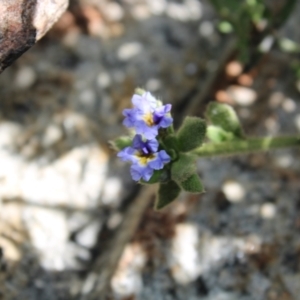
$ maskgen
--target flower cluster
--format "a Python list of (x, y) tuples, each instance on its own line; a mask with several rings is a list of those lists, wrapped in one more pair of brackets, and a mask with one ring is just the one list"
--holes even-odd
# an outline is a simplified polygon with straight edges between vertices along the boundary
[[(195, 155), (202, 145), (206, 135), (206, 122), (200, 118), (196, 117), (186, 117), (178, 130), (174, 131), (172, 124), (173, 120), (170, 113), (171, 109), (171, 104), (162, 105), (164, 104), (153, 97), (150, 93), (138, 88), (132, 99), (133, 108), (124, 110), (122, 114), (126, 117), (123, 122), (125, 126), (134, 130), (135, 136), (123, 136), (118, 138), (111, 142), (112, 147), (119, 151), (117, 155), (121, 160), (131, 162), (131, 175), (133, 180), (149, 184), (159, 184), (157, 196), (155, 204), (155, 209), (160, 209), (167, 205), (176, 199), (182, 190), (191, 193), (202, 193), (204, 189), (197, 172)], [(232, 116), (232, 112), (224, 108), (218, 110), (223, 117)], [(226, 126), (237, 131), (237, 127), (234, 123), (225, 121)], [(219, 124), (215, 114), (216, 109), (213, 109), (213, 114), (208, 114), (213, 116), (215, 128)], [(216, 130), (212, 131), (215, 135)]]
[(124, 161), (128, 161), (132, 163), (131, 170), (131, 175), (133, 179), (137, 181), (141, 179), (148, 181), (152, 177), (154, 170), (161, 170), (165, 164), (172, 160), (165, 150), (161, 150), (157, 138), (160, 128), (167, 128), (172, 124), (173, 120), (170, 114), (171, 106), (170, 104), (164, 105), (153, 97), (149, 92), (144, 92), (140, 95), (136, 94), (132, 97), (133, 109), (126, 109), (122, 112), (125, 117), (123, 123), (126, 127), (135, 129), (136, 134), (134, 138), (133, 137), (132, 145), (125, 148), (118, 153), (118, 156)]
[(171, 109), (171, 104), (162, 105), (161, 101), (156, 100), (149, 92), (145, 92), (143, 95), (139, 95), (135, 94), (132, 99), (132, 101), (134, 108), (130, 109), (126, 109), (122, 112), (125, 117), (123, 123), (126, 127), (131, 128), (135, 128), (137, 134), (144, 135), (145, 138), (150, 140), (155, 138), (158, 134), (159, 128), (167, 128), (172, 124), (173, 120), (169, 113)]

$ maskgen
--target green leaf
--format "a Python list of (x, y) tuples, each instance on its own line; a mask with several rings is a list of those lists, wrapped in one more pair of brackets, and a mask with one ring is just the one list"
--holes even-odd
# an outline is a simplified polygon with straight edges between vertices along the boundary
[(173, 134), (171, 134), (162, 139), (162, 143), (164, 147), (167, 152), (170, 150), (175, 150), (177, 153), (179, 149), (178, 145), (178, 141), (175, 135)]
[(179, 150), (183, 152), (187, 152), (192, 150), (200, 146), (201, 146), (202, 143), (205, 137), (206, 131), (206, 124), (204, 120), (200, 118), (196, 117), (189, 117), (189, 116), (185, 118), (185, 119), (177, 134)]
[(231, 23), (227, 21), (222, 21), (218, 24), (218, 28), (221, 33), (227, 34), (233, 32), (233, 27)]
[(213, 125), (209, 125), (207, 128), (207, 133), (206, 131), (207, 138), (214, 142), (218, 143), (219, 142), (230, 141), (236, 139), (236, 138), (233, 133), (225, 131), (221, 128)]
[(179, 196), (181, 189), (176, 182), (172, 181), (167, 182), (169, 183), (164, 183), (160, 184), (156, 201), (155, 205), (155, 209), (159, 210), (167, 205), (172, 202)]
[(118, 138), (117, 138), (114, 140), (109, 142), (113, 149), (117, 151), (119, 151), (123, 149), (132, 145), (132, 138), (128, 136), (122, 136)]
[(230, 106), (226, 104), (222, 104), (215, 102), (211, 102), (208, 106), (206, 111), (206, 115), (212, 124), (218, 127), (220, 127), (225, 131), (233, 133), (234, 135), (235, 136), (239, 138), (243, 138), (243, 131), (240, 124), (239, 120), (233, 108)]
[(177, 152), (176, 151), (172, 149), (168, 149), (167, 152), (169, 156), (170, 156), (172, 161), (176, 160), (178, 156)]
[(300, 48), (299, 44), (290, 39), (286, 38), (282, 38), (278, 40), (279, 45), (282, 51), (289, 53), (298, 53), (300, 52)]
[(202, 184), (198, 175), (196, 174), (194, 174), (186, 180), (180, 183), (181, 188), (186, 191), (192, 193), (202, 193), (204, 192), (204, 188)]
[(187, 179), (193, 174), (196, 172), (196, 163), (195, 165), (196, 158), (195, 156), (188, 154), (180, 154), (179, 158), (178, 160), (173, 162), (171, 166), (171, 178), (177, 182), (181, 182)]

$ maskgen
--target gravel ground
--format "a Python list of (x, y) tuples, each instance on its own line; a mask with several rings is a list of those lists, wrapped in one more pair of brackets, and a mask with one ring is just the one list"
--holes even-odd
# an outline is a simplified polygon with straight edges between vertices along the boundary
[[(205, 87), (205, 79), (215, 72), (229, 38), (218, 33), (216, 28), (218, 20), (211, 6), (204, 0), (167, 1), (149, 0), (103, 1), (83, 0), (71, 4), (70, 8), (47, 36), (0, 76), (0, 136), (0, 250), (0, 300), (38, 300), (77, 299), (83, 278), (97, 255), (105, 250), (105, 232), (116, 229), (124, 216), (124, 205), (136, 194), (136, 184), (129, 178), (128, 167), (115, 159), (115, 155), (106, 142), (125, 132), (122, 126), (122, 110), (130, 104), (130, 99), (136, 86), (144, 87), (174, 107), (173, 115), (180, 114), (197, 91)], [(300, 300), (300, 242), (298, 233), (300, 225), (300, 153), (296, 150), (282, 150), (274, 153), (250, 155), (246, 157), (205, 159), (198, 160), (198, 169), (207, 191), (201, 196), (182, 195), (171, 207), (160, 213), (147, 209), (135, 234), (124, 250), (107, 295), (108, 299), (177, 300), (193, 299), (214, 300)], [(299, 82), (295, 78), (292, 66), (298, 57), (274, 48), (251, 73), (239, 74), (223, 89), (214, 91), (216, 99), (229, 101), (235, 106), (248, 133), (254, 135), (300, 132)], [(300, 4), (287, 23), (278, 33), (280, 37), (288, 38), (300, 43), (300, 38), (296, 31), (300, 13)]]

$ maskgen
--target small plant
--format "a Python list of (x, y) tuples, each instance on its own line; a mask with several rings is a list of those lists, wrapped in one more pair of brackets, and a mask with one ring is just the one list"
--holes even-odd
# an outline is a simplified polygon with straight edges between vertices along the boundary
[(123, 111), (125, 117), (123, 124), (134, 131), (133, 135), (120, 137), (112, 142), (113, 148), (119, 151), (117, 155), (120, 159), (131, 163), (130, 173), (133, 179), (142, 184), (159, 184), (159, 186), (155, 208), (160, 209), (175, 200), (182, 191), (193, 193), (204, 193), (204, 188), (197, 173), (196, 162), (199, 157), (209, 157), (254, 152), (294, 146), (300, 146), (300, 137), (296, 136), (273, 137), (259, 138), (246, 136), (235, 112), (230, 105), (212, 102), (208, 105), (205, 115), (207, 121), (200, 118), (187, 116), (178, 131), (174, 131), (170, 104), (165, 105), (143, 89), (137, 89), (131, 101), (134, 107)]

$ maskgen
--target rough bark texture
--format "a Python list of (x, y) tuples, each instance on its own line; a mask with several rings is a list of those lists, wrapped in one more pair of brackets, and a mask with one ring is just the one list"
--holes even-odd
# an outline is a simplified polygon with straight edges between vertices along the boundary
[(68, 4), (68, 0), (0, 0), (0, 73), (6, 68), (15, 60), (39, 40), (49, 29), (65, 10)]

